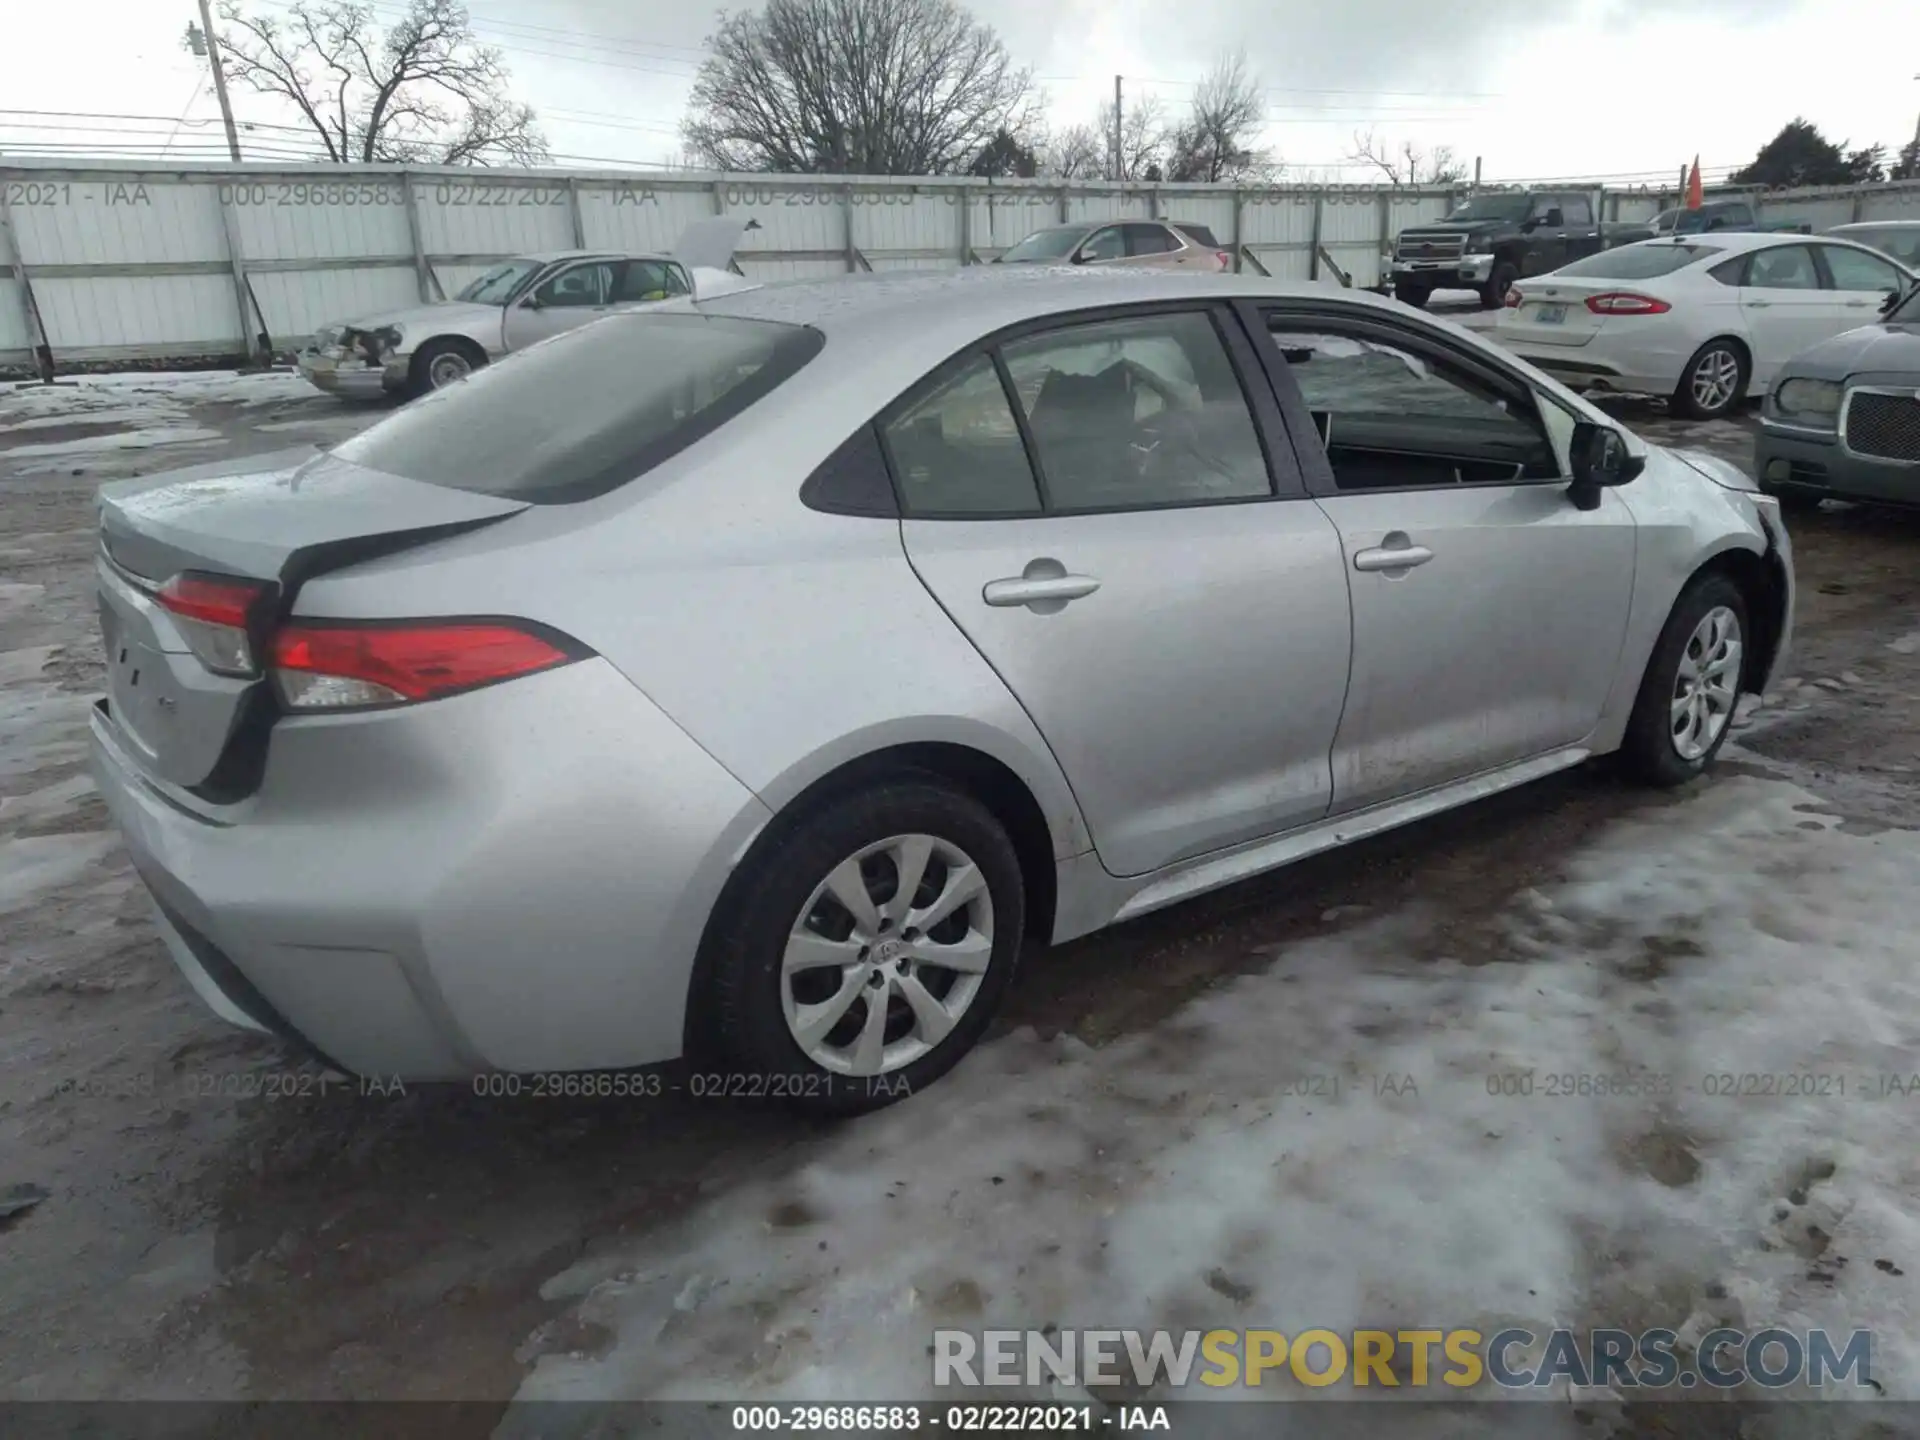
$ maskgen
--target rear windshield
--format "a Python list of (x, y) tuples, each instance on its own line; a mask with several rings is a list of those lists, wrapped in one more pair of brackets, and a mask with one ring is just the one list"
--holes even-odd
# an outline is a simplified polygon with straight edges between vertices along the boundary
[(1647, 244), (1625, 246), (1614, 250), (1604, 251), (1569, 263), (1553, 273), (1566, 276), (1619, 280), (1651, 279), (1674, 272), (1705, 256), (1719, 252), (1718, 247), (1696, 244)]
[(553, 338), (413, 403), (335, 448), (337, 456), (370, 469), (465, 491), (543, 503), (565, 503), (592, 498), (628, 482), (735, 416), (790, 377), (821, 350), (825, 338), (809, 327), (727, 317), (651, 313), (616, 314)]

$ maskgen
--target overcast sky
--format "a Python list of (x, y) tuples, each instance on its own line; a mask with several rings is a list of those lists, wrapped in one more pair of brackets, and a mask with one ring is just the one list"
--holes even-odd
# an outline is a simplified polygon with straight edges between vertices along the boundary
[[(1091, 119), (1121, 73), (1130, 102), (1149, 95), (1178, 110), (1217, 53), (1242, 46), (1266, 89), (1270, 122), (1265, 141), (1296, 177), (1363, 179), (1349, 158), (1355, 132), (1372, 127), (1383, 140), (1449, 145), (1492, 180), (1674, 175), (1697, 151), (1710, 174), (1739, 164), (1797, 111), (1835, 139), (1897, 147), (1914, 136), (1920, 100), (1920, 2), (1906, 0), (1292, 0), (976, 0), (973, 9), (1040, 78), (1056, 125)], [(199, 62), (179, 42), (196, 9), (191, 0), (70, 0), (8, 7), (6, 82), (0, 94), (0, 151), (23, 142), (168, 146), (173, 156), (197, 153), (219, 137), (216, 108)], [(519, 96), (537, 107), (556, 156), (653, 163), (679, 158), (677, 127), (717, 6), (649, 0), (471, 0), (476, 31), (505, 52)], [(26, 115), (28, 110), (151, 116), (105, 137), (87, 131), (111, 122)], [(284, 123), (293, 117), (241, 88), (234, 96), (240, 119)], [(285, 0), (249, 0), (248, 10), (283, 10)], [(400, 13), (400, 0), (375, 0), (383, 18)]]

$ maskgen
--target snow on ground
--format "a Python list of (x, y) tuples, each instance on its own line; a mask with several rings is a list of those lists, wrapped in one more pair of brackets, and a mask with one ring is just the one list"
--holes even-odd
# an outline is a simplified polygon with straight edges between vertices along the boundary
[(197, 443), (223, 440), (220, 431), (201, 426), (183, 425), (163, 425), (136, 429), (121, 429), (110, 433), (86, 436), (59, 441), (15, 446), (8, 453), (9, 461), (40, 457), (59, 457), (85, 455), (120, 450), (152, 448), (172, 444)]
[(313, 398), (318, 393), (294, 370), (267, 371), (133, 372), (65, 378), (50, 386), (27, 382), (0, 388), (0, 434), (21, 421), (65, 417), (74, 420), (113, 420), (112, 411), (130, 405), (162, 405), (176, 409), (190, 404), (217, 403), (255, 405)]
[[(1103, 1050), (1022, 1033), (989, 1044), (928, 1094), (828, 1134), (797, 1171), (716, 1198), (637, 1250), (584, 1261), (545, 1289), (615, 1337), (601, 1356), (545, 1355), (517, 1399), (930, 1398), (933, 1328), (1437, 1328), (1670, 1327), (1693, 1339), (1714, 1324), (1875, 1331), (1874, 1374), (1890, 1398), (1920, 1398), (1920, 1335), (1913, 1275), (1920, 1266), (1920, 1094), (1880, 1098), (1881, 1076), (1920, 1072), (1920, 991), (1909, 928), (1920, 880), (1920, 834), (1851, 834), (1806, 792), (1780, 782), (1729, 776), (1637, 812), (1579, 855), (1555, 888), (1523, 892), (1478, 936), (1447, 929), (1439, 915), (1400, 913), (1275, 952), (1270, 966)], [(1720, 1076), (1831, 1076), (1814, 1098), (1728, 1098)], [(1580, 1076), (1629, 1076), (1653, 1095), (1584, 1095)], [(1502, 1077), (1525, 1076), (1531, 1096), (1500, 1095)]]

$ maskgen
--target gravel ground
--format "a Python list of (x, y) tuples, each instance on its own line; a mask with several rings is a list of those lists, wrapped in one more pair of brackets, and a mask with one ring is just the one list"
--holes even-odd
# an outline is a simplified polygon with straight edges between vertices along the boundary
[[(208, 1017), (169, 964), (85, 770), (83, 710), (99, 684), (88, 562), (91, 493), (101, 480), (218, 457), (336, 440), (371, 420), (277, 376), (187, 388), (132, 376), (54, 405), (42, 389), (0, 390), (0, 1191), (39, 1201), (0, 1223), (0, 1397), (451, 1397), (505, 1404), (540, 1356), (598, 1353), (610, 1339), (550, 1277), (641, 1242), (691, 1210), (793, 1171), (822, 1139), (786, 1117), (690, 1102), (485, 1101), (461, 1092), (259, 1094), (289, 1072), (287, 1056)], [(1152, 1032), (1177, 1006), (1369, 917), (1420, 914), (1405, 943), (1469, 958), (1499, 942), (1491, 918), (1524, 893), (1562, 877), (1570, 858), (1605, 828), (1666, 803), (1582, 770), (1035, 957), (1009, 997), (1005, 1024), (1104, 1047)], [(1920, 520), (1831, 505), (1794, 522), (1801, 586), (1793, 675), (1730, 749), (1720, 774), (1791, 780), (1818, 798), (1818, 813), (1851, 834), (1920, 826)], [(1617, 407), (1649, 439), (1693, 444), (1748, 462), (1748, 421), (1683, 427), (1652, 407)]]

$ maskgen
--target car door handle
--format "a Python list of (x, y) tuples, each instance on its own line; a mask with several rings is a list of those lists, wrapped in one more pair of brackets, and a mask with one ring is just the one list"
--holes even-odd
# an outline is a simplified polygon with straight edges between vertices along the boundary
[(1434, 558), (1434, 551), (1424, 546), (1408, 545), (1394, 548), (1382, 547), (1364, 549), (1355, 553), (1353, 563), (1356, 569), (1362, 571), (1384, 571), (1410, 568), (1424, 564)]
[(981, 595), (988, 606), (1009, 607), (1049, 602), (1063, 603), (1090, 595), (1100, 588), (1100, 581), (1092, 576), (1066, 574), (1057, 576), (1021, 577), (1004, 578), (987, 582)]
[(1753, 299), (1745, 302), (1749, 308), (1767, 308), (1773, 303), (1762, 299)]
[(1869, 306), (1870, 302), (1865, 299), (1855, 299), (1844, 302), (1848, 308), (1865, 308)]

